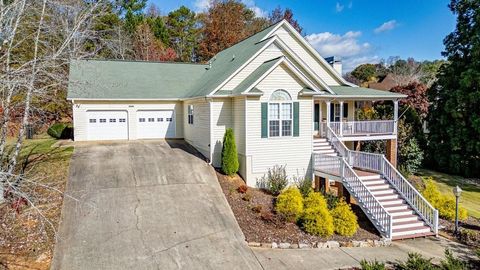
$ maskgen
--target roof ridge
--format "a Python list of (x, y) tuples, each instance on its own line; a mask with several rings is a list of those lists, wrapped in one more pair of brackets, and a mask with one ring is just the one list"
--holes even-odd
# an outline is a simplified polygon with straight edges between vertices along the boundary
[(86, 58), (82, 59), (71, 59), (74, 61), (87, 61), (108, 62), (115, 62), (136, 63), (143, 63), (164, 64), (176, 64), (191, 65), (208, 66), (208, 64), (204, 63), (189, 62), (185, 62), (165, 61), (153, 61), (143, 60), (123, 59), (111, 59), (89, 58)]

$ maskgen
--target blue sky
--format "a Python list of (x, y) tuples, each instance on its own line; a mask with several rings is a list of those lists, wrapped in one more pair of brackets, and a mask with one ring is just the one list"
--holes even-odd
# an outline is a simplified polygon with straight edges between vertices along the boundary
[[(413, 57), (418, 60), (432, 60), (442, 58), (441, 53), (443, 49), (443, 38), (455, 28), (455, 17), (448, 8), (449, 0), (395, 0), (379, 1), (357, 0), (340, 0), (336, 1), (324, 0), (289, 0), (241, 0), (260, 16), (265, 16), (278, 5), (283, 8), (288, 7), (292, 9), (295, 17), (303, 27), (309, 41), (324, 57), (333, 55), (341, 57), (346, 71), (350, 70), (359, 64), (369, 62), (377, 62), (390, 56)], [(208, 5), (209, 0), (149, 0), (156, 4), (164, 15), (184, 4), (195, 11), (204, 10)]]

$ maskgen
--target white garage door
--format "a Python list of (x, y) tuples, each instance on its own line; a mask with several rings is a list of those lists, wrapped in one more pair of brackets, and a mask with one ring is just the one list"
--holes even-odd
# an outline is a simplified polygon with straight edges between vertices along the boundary
[(87, 111), (87, 140), (128, 140), (128, 115), (126, 111)]
[(175, 137), (175, 127), (174, 110), (159, 110), (157, 111), (137, 111), (137, 137), (140, 139), (167, 138)]

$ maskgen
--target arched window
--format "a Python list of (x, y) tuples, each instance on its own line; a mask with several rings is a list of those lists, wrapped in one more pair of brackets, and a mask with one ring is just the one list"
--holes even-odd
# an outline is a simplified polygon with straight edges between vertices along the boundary
[(291, 97), (287, 91), (283, 90), (277, 90), (270, 96), (268, 120), (269, 118), (269, 137), (292, 136), (292, 119), (293, 115), (292, 108), (292, 101)]

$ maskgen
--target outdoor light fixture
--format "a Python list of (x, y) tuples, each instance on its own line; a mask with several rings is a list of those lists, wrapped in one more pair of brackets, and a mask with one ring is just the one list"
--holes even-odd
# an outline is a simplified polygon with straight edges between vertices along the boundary
[(455, 234), (459, 233), (458, 232), (458, 208), (459, 198), (461, 194), (462, 190), (459, 186), (455, 186), (457, 187), (453, 188), (453, 192), (455, 196), (456, 200), (455, 217)]

